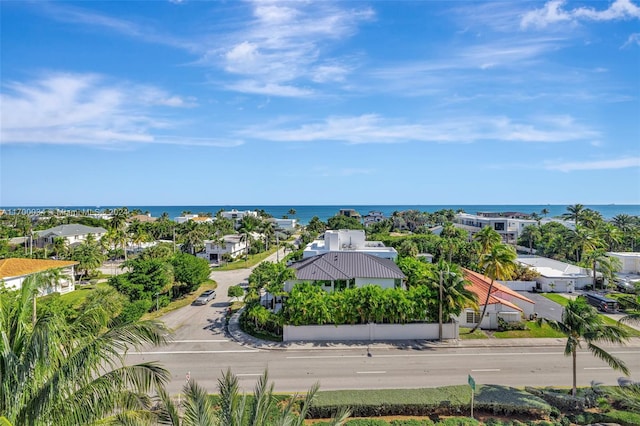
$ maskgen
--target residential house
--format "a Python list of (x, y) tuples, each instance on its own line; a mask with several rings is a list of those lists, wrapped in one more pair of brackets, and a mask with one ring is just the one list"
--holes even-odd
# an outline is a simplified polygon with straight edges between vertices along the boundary
[(90, 234), (97, 240), (100, 240), (107, 232), (107, 230), (101, 227), (92, 227), (80, 224), (67, 224), (65, 225), (61, 225), (48, 229), (37, 232), (37, 236), (36, 245), (41, 248), (47, 245), (53, 244), (55, 238), (62, 237), (70, 247), (72, 246), (83, 243)]
[(289, 231), (295, 230), (297, 226), (297, 219), (289, 218), (269, 218), (268, 221), (274, 224), (274, 226), (278, 229)]
[[(498, 329), (498, 317), (507, 322), (517, 322), (521, 321), (523, 317), (528, 319), (535, 317), (535, 302), (515, 291), (495, 281), (492, 287), (490, 278), (471, 270), (463, 269), (465, 279), (469, 282), (468, 289), (477, 295), (479, 305), (477, 310), (473, 308), (465, 308), (457, 319), (461, 327), (472, 327), (480, 321), (480, 328), (485, 329)], [(480, 318), (490, 285), (491, 291), (485, 317)]]
[(365, 226), (369, 226), (374, 223), (378, 223), (383, 221), (385, 220), (385, 216), (383, 212), (377, 211), (369, 211), (368, 215), (363, 216), (363, 223)]
[(398, 255), (397, 251), (392, 247), (386, 247), (381, 241), (366, 241), (365, 230), (328, 230), (318, 239), (313, 241), (307, 245), (303, 251), (303, 258), (311, 257), (330, 252), (357, 252), (364, 253), (383, 258), (395, 260)]
[(258, 212), (249, 210), (243, 211), (238, 211), (237, 209), (233, 209), (229, 211), (223, 211), (219, 214), (224, 218), (233, 220), (237, 222), (242, 220), (245, 216), (249, 216), (258, 217)]
[(75, 261), (66, 261), (42, 259), (9, 258), (0, 260), (0, 281), (3, 282), (6, 288), (17, 290), (21, 288), (24, 281), (27, 277), (36, 273), (51, 270), (59, 269), (61, 273), (61, 279), (51, 287), (41, 289), (39, 294), (44, 295), (56, 292), (61, 293), (67, 293), (75, 289), (74, 275), (74, 266), (79, 263)]
[(152, 223), (158, 220), (158, 218), (154, 217), (153, 217), (149, 214), (136, 214), (138, 215), (133, 215), (128, 218), (126, 221), (130, 223), (136, 221), (143, 223)]
[(228, 254), (231, 258), (235, 258), (247, 252), (248, 247), (246, 239), (244, 235), (236, 234), (222, 236), (222, 241), (216, 240), (204, 240), (205, 247), (204, 252), (198, 253), (197, 255), (205, 259), (211, 263), (220, 263), (223, 255)]
[(185, 214), (185, 215), (178, 217), (175, 218), (175, 220), (178, 224), (185, 223), (191, 221), (198, 222), (196, 223), (201, 223), (212, 222), (213, 218), (205, 216), (200, 216), (197, 214)]
[(289, 293), (295, 284), (303, 282), (321, 283), (323, 289), (330, 291), (347, 288), (360, 287), (371, 284), (386, 288), (404, 287), (405, 276), (393, 260), (383, 258), (362, 252), (348, 251), (334, 251), (303, 259), (290, 265), (295, 272), (296, 280), (286, 281), (284, 288)]
[[(581, 267), (556, 260), (539, 256), (531, 255), (519, 255), (515, 261), (534, 270), (540, 274), (536, 279), (536, 289), (543, 292), (554, 292), (571, 293), (578, 289), (582, 289), (586, 286), (593, 284), (593, 274), (591, 269)], [(597, 271), (596, 277), (601, 280), (603, 275)]]
[(537, 225), (537, 220), (525, 219), (521, 218), (521, 214), (510, 212), (510, 216), (502, 216), (497, 213), (483, 213), (481, 212), (475, 215), (464, 213), (457, 213), (454, 219), (454, 225), (469, 232), (470, 238), (485, 227), (489, 227), (499, 233), (505, 243), (515, 244), (526, 226), (533, 225)]
[(338, 215), (355, 218), (359, 220), (361, 219), (361, 215), (356, 210), (352, 209), (340, 209), (338, 213)]
[(619, 272), (623, 274), (640, 274), (640, 252), (610, 252), (606, 254), (611, 257), (615, 258), (619, 260), (622, 266)]

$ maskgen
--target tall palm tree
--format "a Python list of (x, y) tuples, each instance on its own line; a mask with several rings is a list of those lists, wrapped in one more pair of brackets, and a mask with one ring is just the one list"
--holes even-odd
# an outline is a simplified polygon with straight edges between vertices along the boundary
[(479, 265), (484, 272), (491, 280), (483, 305), (483, 309), (480, 316), (480, 320), (469, 333), (473, 333), (479, 327), (488, 307), (489, 300), (495, 279), (509, 279), (516, 270), (516, 265), (515, 260), (517, 256), (513, 248), (508, 245), (500, 243), (493, 246), (490, 251), (482, 256)]
[(127, 239), (126, 230), (127, 224), (127, 220), (129, 216), (129, 212), (126, 207), (122, 207), (113, 211), (111, 218), (109, 222), (109, 228), (112, 232), (115, 241), (121, 245), (124, 252), (124, 256), (125, 262), (127, 259), (127, 252), (126, 247)]
[(586, 253), (583, 257), (583, 264), (587, 265), (592, 270), (593, 280), (593, 289), (596, 289), (597, 279), (597, 272), (601, 272), (603, 276), (603, 285), (605, 280), (612, 282), (616, 275), (616, 272), (621, 269), (622, 265), (619, 259), (613, 257), (607, 256), (605, 249), (595, 249)]
[(150, 408), (148, 393), (162, 387), (170, 377), (170, 373), (152, 362), (126, 366), (122, 351), (128, 348), (141, 348), (145, 345), (157, 345), (167, 342), (167, 330), (157, 322), (114, 323), (112, 314), (98, 301), (84, 310), (73, 323), (54, 313), (45, 314), (32, 325), (30, 318), (36, 280), (26, 280), (19, 291), (0, 293), (0, 409), (6, 425), (67, 425), (92, 424), (111, 416), (116, 412)]
[(584, 205), (580, 204), (575, 204), (566, 207), (567, 212), (561, 216), (566, 219), (573, 220), (576, 228), (580, 220), (585, 209)]
[(520, 237), (522, 241), (527, 241), (529, 246), (529, 254), (533, 253), (533, 247), (536, 241), (542, 237), (539, 226), (529, 225), (524, 228)]
[(540, 213), (545, 217), (549, 214), (549, 210), (547, 208), (543, 208)]
[(502, 239), (499, 233), (487, 225), (472, 237), (480, 244), (480, 258), (491, 251), (494, 246), (501, 243)]
[(443, 317), (448, 319), (453, 315), (459, 315), (464, 308), (470, 306), (477, 306), (477, 296), (466, 287), (467, 283), (461, 270), (458, 265), (452, 264), (441, 260), (436, 264), (427, 272), (426, 282), (428, 286), (438, 291), (439, 297), (439, 339), (442, 340), (442, 335)]
[(576, 262), (581, 262), (581, 253), (589, 252), (604, 246), (603, 240), (592, 230), (584, 227), (578, 226), (575, 231), (572, 231), (572, 244), (575, 251)]
[(567, 338), (564, 354), (572, 357), (573, 386), (572, 393), (575, 397), (577, 390), (577, 349), (582, 347), (582, 341), (586, 342), (588, 350), (595, 356), (604, 361), (612, 368), (629, 376), (629, 371), (624, 362), (618, 358), (612, 355), (596, 344), (600, 342), (607, 343), (624, 343), (628, 337), (627, 331), (618, 326), (606, 325), (602, 318), (594, 308), (588, 304), (584, 298), (578, 298), (568, 302), (564, 309), (562, 316), (562, 321), (558, 321), (540, 318), (538, 323), (547, 322), (555, 330), (564, 334)]

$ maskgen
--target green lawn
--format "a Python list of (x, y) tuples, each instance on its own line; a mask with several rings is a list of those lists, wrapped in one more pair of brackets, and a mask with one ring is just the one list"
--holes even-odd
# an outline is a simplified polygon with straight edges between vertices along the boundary
[(252, 267), (263, 261), (265, 259), (272, 254), (276, 252), (276, 248), (273, 247), (267, 251), (253, 255), (249, 255), (247, 260), (243, 259), (232, 262), (219, 267), (214, 268), (217, 271), (227, 271), (248, 268)]
[(543, 293), (542, 295), (548, 299), (553, 301), (559, 304), (564, 307), (565, 306), (566, 306), (569, 300), (565, 297), (559, 294), (553, 293)]
[(488, 337), (486, 333), (482, 330), (481, 329), (477, 329), (473, 334), (469, 334), (471, 328), (461, 327), (459, 329), (459, 338), (463, 340), (482, 339), (488, 339)]
[(212, 280), (207, 280), (196, 290), (188, 294), (184, 297), (173, 301), (166, 306), (157, 311), (154, 311), (143, 315), (142, 319), (145, 320), (155, 319), (164, 315), (172, 311), (183, 307), (191, 304), (198, 296), (202, 292), (206, 290), (213, 289), (217, 288), (217, 283)]
[(503, 339), (506, 338), (549, 338), (564, 337), (563, 334), (552, 329), (548, 324), (544, 323), (539, 326), (536, 321), (526, 321), (526, 330), (512, 330), (492, 333), (494, 337)]
[(92, 293), (95, 289), (102, 288), (107, 288), (110, 286), (106, 283), (99, 283), (95, 284), (92, 284), (80, 286), (76, 286), (76, 288), (74, 291), (61, 295), (60, 299), (75, 309), (79, 307), (84, 302), (88, 295)]

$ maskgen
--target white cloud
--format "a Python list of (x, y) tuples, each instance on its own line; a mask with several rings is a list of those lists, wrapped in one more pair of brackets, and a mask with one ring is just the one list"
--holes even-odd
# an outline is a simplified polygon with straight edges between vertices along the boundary
[(375, 143), (401, 143), (410, 141), (448, 143), (469, 143), (487, 140), (511, 142), (529, 142), (550, 143), (589, 140), (599, 138), (600, 133), (578, 122), (568, 116), (542, 117), (526, 122), (499, 116), (482, 116), (444, 119), (426, 123), (406, 123), (385, 119), (375, 113), (366, 115), (346, 117), (330, 117), (320, 122), (285, 128), (281, 123), (271, 128), (253, 128), (245, 130), (239, 134), (248, 137), (274, 141), (291, 142), (338, 141), (354, 144)]
[(626, 47), (635, 45), (640, 46), (640, 33), (632, 33), (628, 38), (621, 48), (626, 48)]
[(0, 114), (0, 143), (5, 144), (18, 144), (23, 143), (104, 146), (137, 143), (168, 143), (186, 145), (234, 146), (242, 142), (236, 139), (228, 141), (159, 135), (158, 131), (172, 126), (165, 118), (158, 119), (154, 113), (155, 108), (188, 106), (189, 101), (150, 86), (108, 82), (105, 77), (94, 74), (66, 74), (58, 73), (48, 75), (36, 81), (25, 83), (12, 82), (5, 85), (7, 89), (0, 94), (1, 109)]
[(587, 170), (605, 170), (629, 168), (640, 168), (640, 157), (627, 157), (618, 159), (608, 160), (589, 161), (579, 162), (551, 163), (546, 165), (545, 168), (549, 170), (556, 170), (564, 172)]
[(551, 0), (546, 3), (543, 8), (527, 12), (522, 16), (521, 23), (522, 28), (534, 27), (543, 28), (555, 24), (563, 22), (576, 22), (581, 20), (604, 21), (619, 20), (636, 19), (640, 18), (640, 8), (634, 4), (629, 0), (616, 0), (610, 4), (608, 8), (603, 10), (598, 10), (588, 7), (580, 7), (569, 10), (563, 8), (566, 2), (565, 0)]
[(233, 82), (226, 85), (227, 89), (250, 93), (268, 93), (275, 96), (307, 96), (313, 92), (306, 85), (343, 81), (352, 68), (344, 58), (331, 57), (332, 45), (340, 42), (355, 32), (358, 24), (373, 18), (374, 14), (370, 9), (340, 8), (341, 3), (323, 2), (293, 2), (287, 3), (256, 1), (251, 3), (253, 19), (246, 22), (233, 33), (221, 36), (226, 47), (220, 47), (218, 40), (202, 57), (199, 63), (222, 68), (233, 77), (241, 78), (241, 83)]

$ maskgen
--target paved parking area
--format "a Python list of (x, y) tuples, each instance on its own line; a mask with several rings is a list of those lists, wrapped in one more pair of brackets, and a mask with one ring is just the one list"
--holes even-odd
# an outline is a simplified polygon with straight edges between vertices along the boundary
[(525, 291), (519, 291), (519, 293), (532, 300), (535, 302), (535, 312), (537, 312), (539, 317), (550, 319), (558, 321), (561, 321), (563, 307), (557, 303), (550, 300), (538, 293), (533, 293)]

